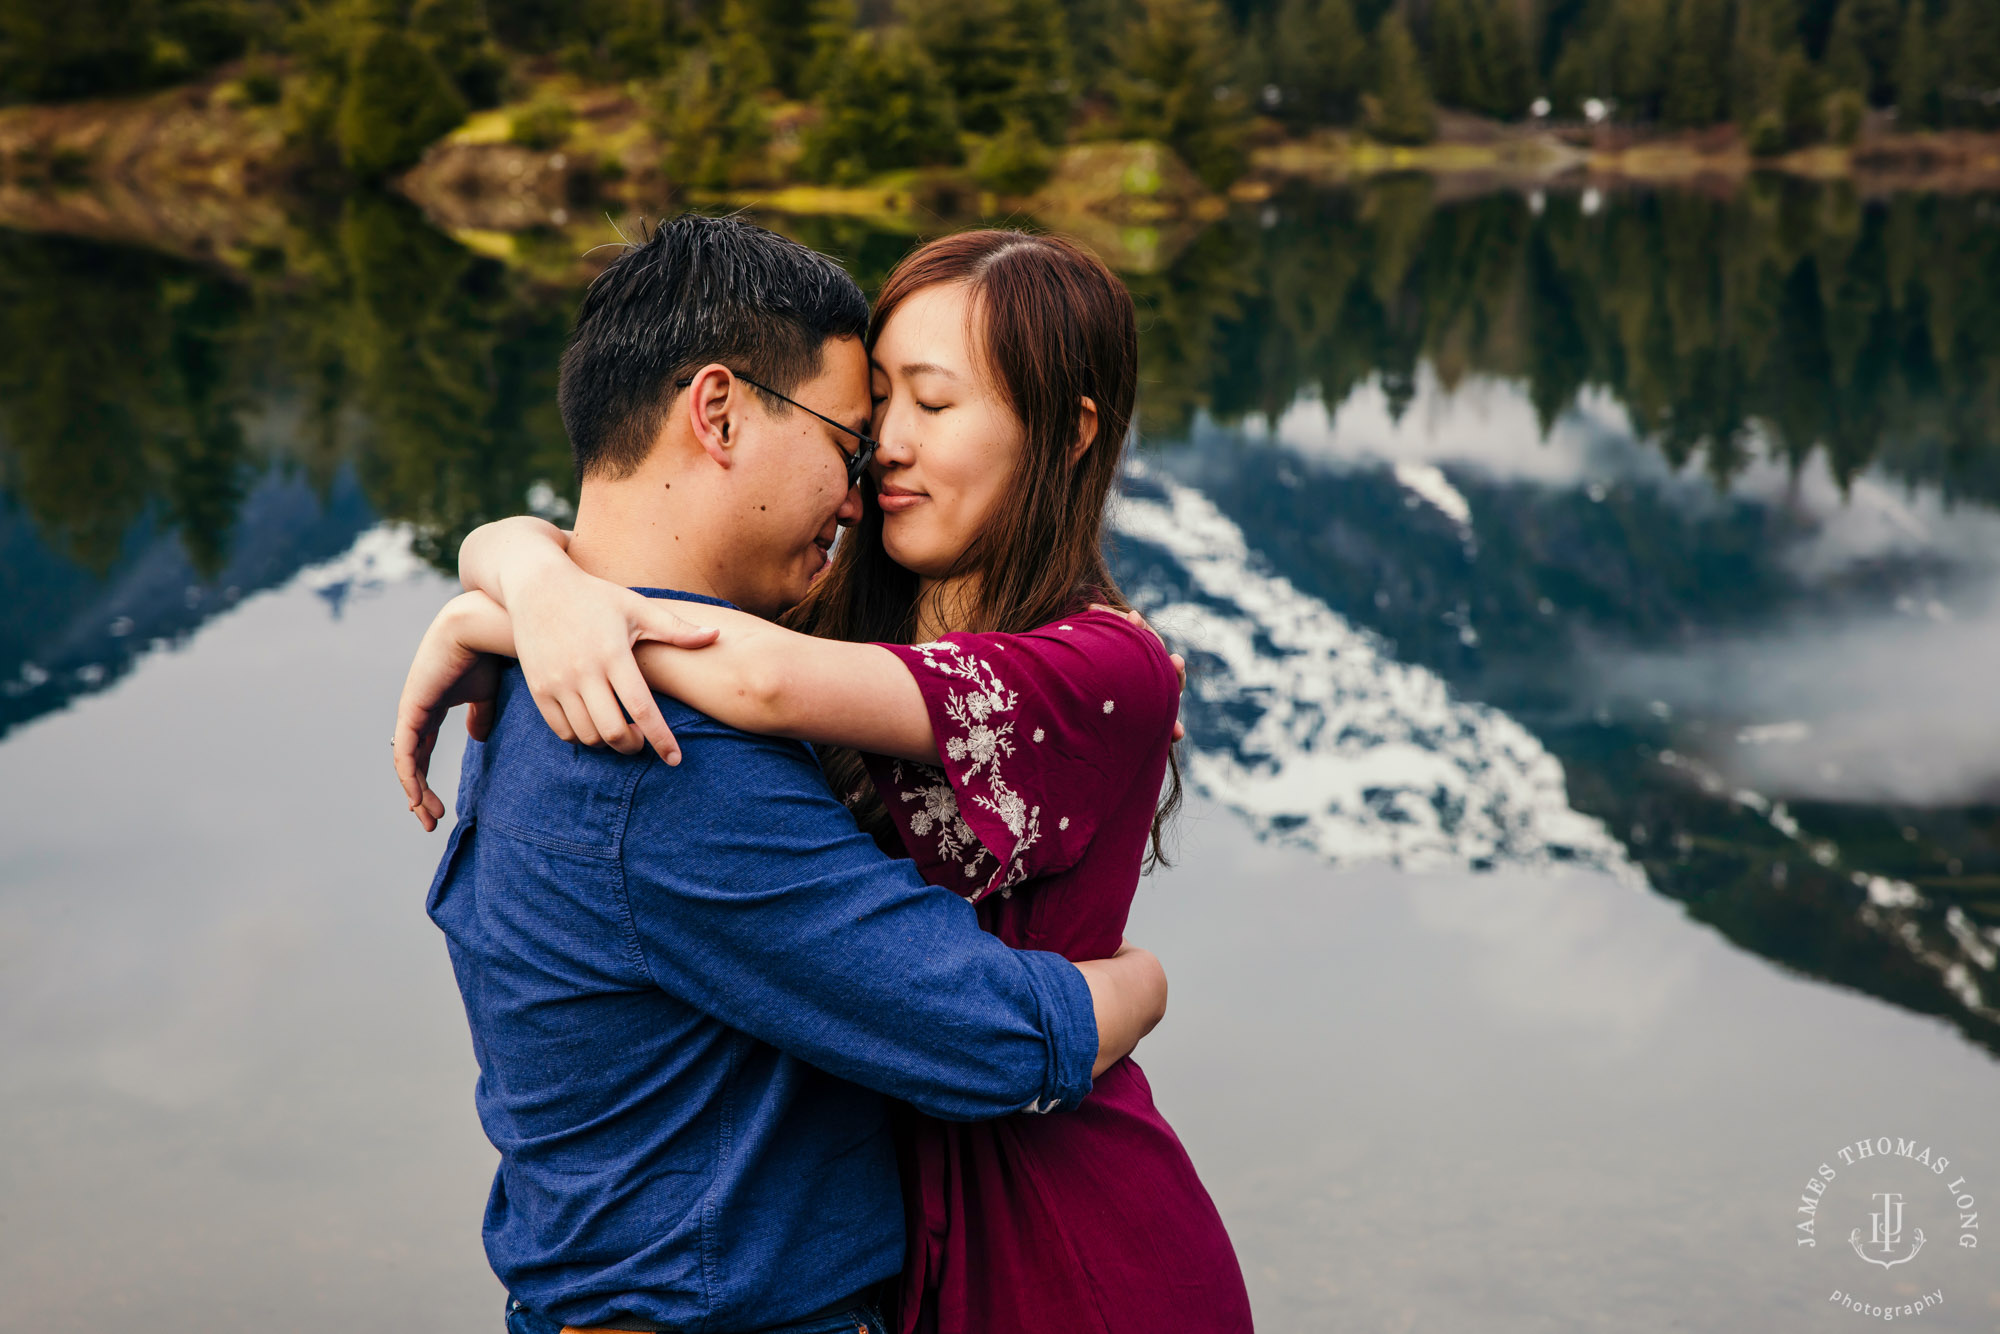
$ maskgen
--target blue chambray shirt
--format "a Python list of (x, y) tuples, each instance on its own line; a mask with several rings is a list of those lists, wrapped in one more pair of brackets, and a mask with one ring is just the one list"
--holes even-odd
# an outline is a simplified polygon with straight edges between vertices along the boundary
[(983, 1119), (1034, 1107), (1073, 1107), (1089, 1090), (1098, 1040), (1083, 976), (1059, 955), (1011, 950), (979, 928), (972, 906), (880, 853), (831, 794), (804, 744), (741, 733), (664, 696), (659, 701), (685, 755), (680, 766), (561, 742), (541, 719), (517, 666), (505, 673), (489, 741), (467, 745), (455, 826), (431, 890), (427, 911), (446, 935), (480, 1070), (475, 1102), (500, 1159), (483, 1226), (493, 1270), (515, 1296), (553, 1320), (578, 1325), (637, 1323), (696, 1332), (747, 1330), (800, 1318), (901, 1268), (903, 1213), (883, 1094), (945, 1119)]

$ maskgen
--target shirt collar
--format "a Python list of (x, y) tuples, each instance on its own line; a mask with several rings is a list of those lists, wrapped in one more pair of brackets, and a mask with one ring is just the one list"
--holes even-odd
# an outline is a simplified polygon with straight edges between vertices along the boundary
[(633, 591), (650, 598), (667, 599), (688, 601), (740, 610), (735, 604), (723, 599), (672, 589), (640, 586), (631, 588)]

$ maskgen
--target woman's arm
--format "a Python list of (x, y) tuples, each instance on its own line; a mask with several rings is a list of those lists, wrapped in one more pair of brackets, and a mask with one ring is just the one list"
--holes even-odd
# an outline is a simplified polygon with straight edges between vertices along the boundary
[(518, 580), (532, 577), (536, 572), (550, 568), (558, 559), (567, 565), (568, 532), (535, 516), (521, 515), (484, 524), (471, 531), (461, 543), (458, 568), (464, 590), (484, 592), (503, 608), (508, 606), (507, 580), (510, 573)]
[(698, 604), (647, 599), (716, 625), (721, 632), (713, 646), (694, 654), (662, 643), (642, 641), (635, 646), (639, 666), (652, 687), (741, 730), (857, 749), (900, 758), (935, 763), (939, 755), (925, 700), (909, 671), (895, 656), (877, 645), (822, 639), (794, 632), (748, 613)]
[[(427, 783), (428, 766), (443, 719), (458, 704), (468, 704), (467, 731), (474, 740), (485, 740), (493, 718), (493, 702), (499, 685), (499, 658), (513, 654), (513, 633), (506, 612), (483, 593), (467, 593), (449, 602), (427, 629), (408, 672), (399, 703), (392, 748), (395, 768), (412, 810), (427, 831), (434, 828), (445, 807)], [(677, 742), (654, 706), (652, 728), (644, 732), (626, 723), (615, 702), (608, 707), (618, 717), (622, 736), (588, 737), (592, 745), (600, 739), (624, 753), (634, 753), (650, 741), (669, 765), (680, 762)], [(700, 648), (714, 641), (716, 630), (656, 614), (648, 631), (689, 649)], [(576, 740), (566, 716), (538, 703), (551, 726), (567, 739)], [(652, 707), (652, 695), (632, 666), (638, 696)]]
[[(711, 605), (646, 597), (579, 571), (567, 557), (565, 534), (537, 518), (513, 518), (476, 529), (461, 547), (461, 580), (491, 599), (487, 608), (461, 607), (466, 649), (518, 657), (536, 704), (559, 736), (592, 744), (625, 742), (629, 728), (650, 738), (666, 730), (648, 686), (742, 730), (837, 745), (934, 763), (936, 744), (922, 695), (902, 663), (882, 648), (800, 635), (751, 614)], [(697, 653), (685, 652), (687, 618), (718, 628), (718, 639)], [(512, 623), (504, 627), (491, 612), (500, 610)]]

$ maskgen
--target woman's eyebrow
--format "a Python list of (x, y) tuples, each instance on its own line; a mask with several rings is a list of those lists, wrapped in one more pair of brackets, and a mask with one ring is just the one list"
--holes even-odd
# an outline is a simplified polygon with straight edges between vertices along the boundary
[(931, 374), (954, 380), (962, 378), (954, 371), (937, 363), (920, 362), (904, 364), (900, 369), (904, 376), (913, 376), (923, 374)]

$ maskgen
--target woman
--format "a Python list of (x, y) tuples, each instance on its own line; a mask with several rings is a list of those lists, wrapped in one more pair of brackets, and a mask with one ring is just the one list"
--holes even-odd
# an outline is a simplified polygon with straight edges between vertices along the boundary
[[(881, 291), (869, 336), (877, 448), (865, 513), (786, 629), (706, 605), (689, 614), (722, 630), (717, 645), (694, 652), (641, 643), (636, 656), (649, 684), (735, 727), (859, 747), (826, 755), (829, 777), (877, 839), (912, 856), (925, 877), (976, 902), (984, 925), (1012, 945), (1092, 959), (1116, 951), (1140, 872), (1178, 798), (1178, 774), (1161, 802), (1179, 693), (1173, 664), (1156, 638), (1129, 616), (1101, 553), (1102, 516), (1131, 418), (1136, 388), (1136, 331), (1131, 297), (1102, 263), (1059, 239), (988, 230), (941, 238), (907, 257)], [(1126, 1059), (1104, 1074), (1083, 1106), (1062, 1114), (955, 1125), (908, 1114), (901, 1133), (910, 1244), (902, 1286), (901, 1329), (953, 1334), (1008, 1330), (1240, 1331), (1252, 1323), (1239, 1269), (1219, 1217), (1136, 1065)], [(494, 596), (512, 586), (524, 672), (552, 727), (588, 742), (628, 731), (608, 683), (629, 672), (641, 597), (552, 562), (563, 535), (534, 520), (510, 520), (475, 532), (461, 554), (465, 582)], [(514, 635), (503, 619), (433, 653), (446, 667), (413, 669), (404, 715), (428, 716), (469, 650), (508, 650)], [(442, 808), (414, 770), (406, 785), (427, 825)]]

